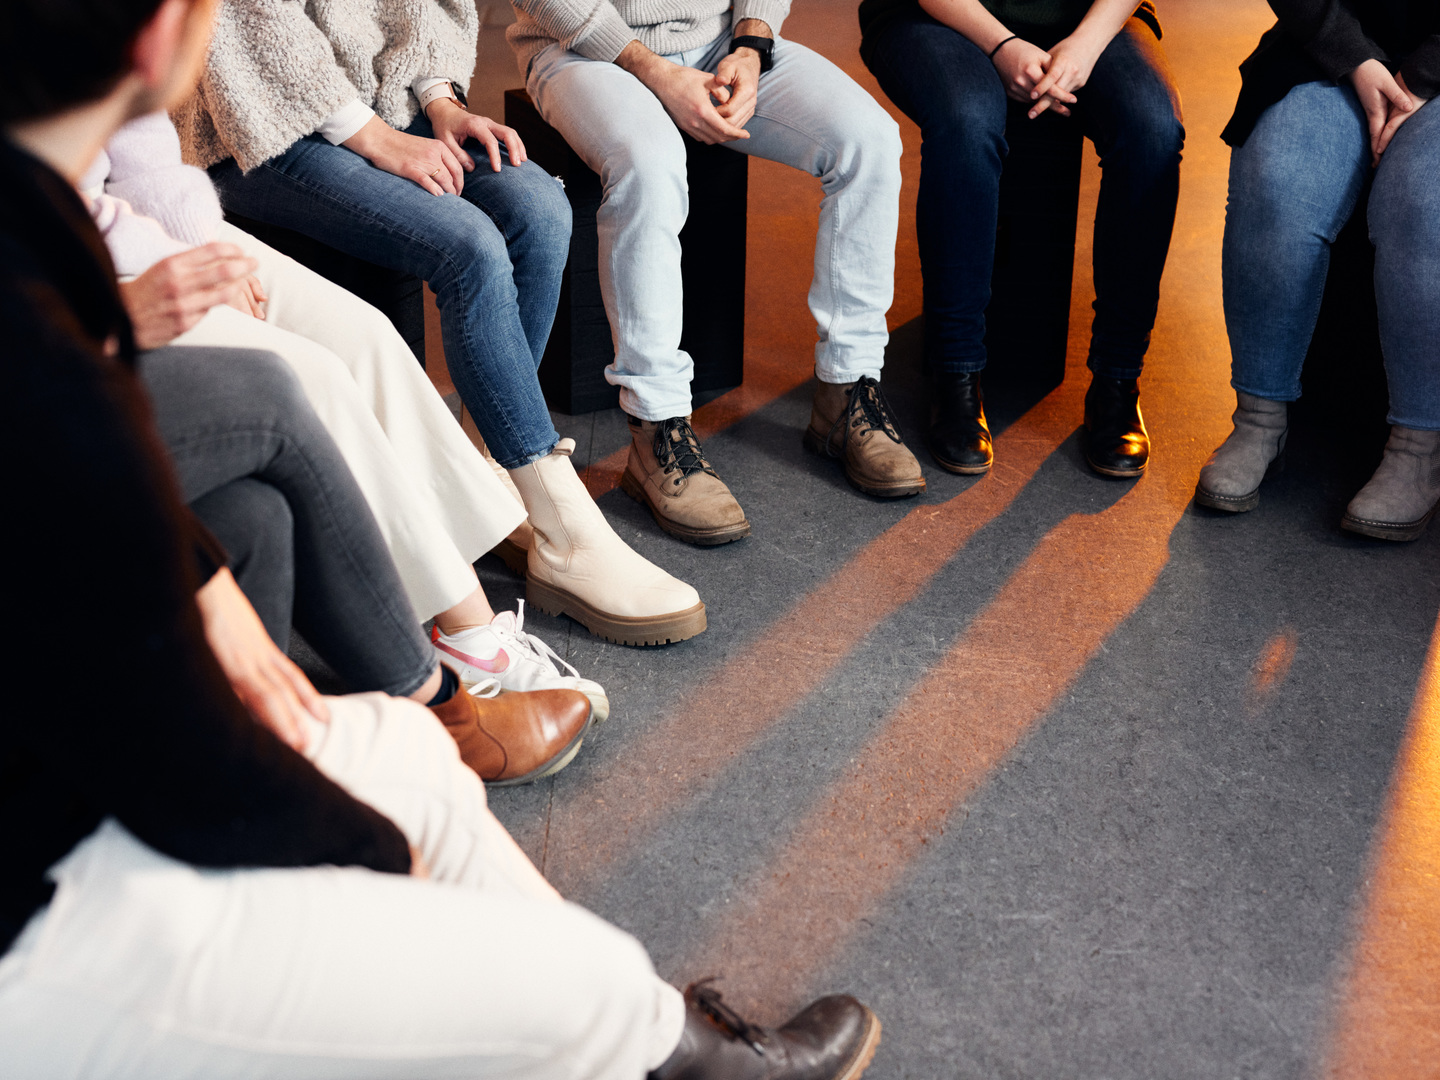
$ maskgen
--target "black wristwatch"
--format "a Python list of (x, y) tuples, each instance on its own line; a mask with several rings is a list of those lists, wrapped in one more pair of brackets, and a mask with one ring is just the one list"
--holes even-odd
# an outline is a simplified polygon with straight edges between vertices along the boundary
[(770, 38), (743, 35), (732, 38), (732, 51), (742, 47), (752, 48), (759, 54), (760, 62), (760, 70), (762, 74), (770, 71), (773, 66), (773, 56), (774, 40)]

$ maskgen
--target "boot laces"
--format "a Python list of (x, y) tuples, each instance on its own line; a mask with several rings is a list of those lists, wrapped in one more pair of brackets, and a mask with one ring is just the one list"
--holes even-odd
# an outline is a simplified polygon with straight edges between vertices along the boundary
[(711, 985), (716, 980), (713, 976), (691, 983), (684, 991), (684, 998), (687, 1004), (701, 1012), (725, 1033), (744, 1042), (759, 1055), (764, 1055), (765, 1032), (757, 1026), (750, 1023), (723, 1002), (721, 993)]
[(827, 442), (833, 442), (837, 431), (841, 431), (841, 449), (847, 446), (852, 430), (862, 435), (870, 431), (880, 431), (896, 444), (901, 444), (902, 440), (886, 398), (877, 379), (862, 375), (850, 391), (847, 404), (833, 424)]
[(654, 453), (664, 472), (669, 473), (678, 469), (683, 478), (697, 472), (704, 472), (718, 479), (718, 475), (705, 457), (697, 438), (687, 418), (682, 416), (672, 418), (659, 422), (656, 427), (654, 442)]

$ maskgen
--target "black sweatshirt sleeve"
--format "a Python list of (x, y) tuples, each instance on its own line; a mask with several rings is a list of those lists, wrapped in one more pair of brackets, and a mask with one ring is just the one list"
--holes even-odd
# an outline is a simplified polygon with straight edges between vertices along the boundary
[(126, 365), (96, 356), (58, 296), (26, 280), (0, 280), (5, 423), (0, 428), (9, 487), (12, 624), (21, 629), (13, 670), (26, 679), (26, 714), (9, 717), (5, 733), (29, 759), (44, 762), (97, 814), (112, 814), (141, 840), (172, 856), (204, 867), (354, 865), (403, 874), (411, 867), (407, 842), (389, 819), (352, 798), (247, 714), (207, 647), (195, 602), (197, 548), (138, 381)]
[(1428, 100), (1440, 94), (1440, 34), (1428, 38), (1405, 58), (1401, 66), (1401, 72), (1409, 89), (1412, 93)]
[(1357, 17), (1339, 0), (1269, 0), (1285, 32), (1292, 37), (1331, 79), (1339, 80), (1369, 59), (1388, 60), (1386, 52), (1366, 35)]

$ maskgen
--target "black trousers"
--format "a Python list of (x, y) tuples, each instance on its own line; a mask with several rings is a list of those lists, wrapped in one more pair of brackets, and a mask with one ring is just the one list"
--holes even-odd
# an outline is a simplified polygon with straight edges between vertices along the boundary
[(157, 425), (171, 455), (187, 503), (230, 552), (232, 572), (277, 644), (287, 646), (292, 624), (355, 692), (378, 690), (402, 697), (419, 688), (434, 671), (437, 663), (367, 504), (339, 451), (306, 400), (297, 379), (278, 356), (258, 350), (169, 347), (141, 356), (140, 373), (154, 405)]

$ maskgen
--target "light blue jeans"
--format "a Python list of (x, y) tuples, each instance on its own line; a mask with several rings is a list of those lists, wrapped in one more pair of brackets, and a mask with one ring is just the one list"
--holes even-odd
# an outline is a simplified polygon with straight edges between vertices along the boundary
[[(678, 130), (650, 89), (616, 64), (589, 60), (556, 44), (541, 53), (531, 66), (526, 86), (542, 115), (601, 178), (604, 195), (597, 219), (602, 293), (616, 343), (616, 359), (605, 371), (610, 383), (621, 387), (621, 408), (640, 419), (661, 420), (691, 412), (692, 359), (679, 347), (683, 317), (679, 234), (689, 211), (685, 149)], [(725, 144), (739, 152), (788, 164), (820, 178), (823, 191), (809, 305), (817, 324), (816, 371), (822, 382), (849, 383), (864, 375), (879, 378), (887, 339), (886, 313), (892, 301), (900, 183), (898, 126), (868, 93), (828, 60), (794, 42), (776, 40), (773, 69), (760, 78), (756, 113), (746, 126), (751, 138)], [(666, 59), (711, 72), (729, 51), (729, 31), (711, 44)]]
[(1440, 430), (1440, 181), (1440, 105), (1427, 104), (1401, 126), (1376, 169), (1371, 170), (1366, 119), (1352, 88), (1328, 82), (1301, 83), (1263, 114), (1247, 141), (1232, 152), (1222, 263), (1225, 313), (1232, 351), (1232, 386), (1240, 391), (1271, 400), (1294, 401), (1301, 395), (1300, 373), (1317, 321), (1329, 265), (1330, 246), (1353, 213), (1367, 184), (1372, 184), (1368, 213), (1369, 236), (1376, 249), (1375, 285), (1382, 348), (1390, 390), (1390, 423), (1416, 429)]

